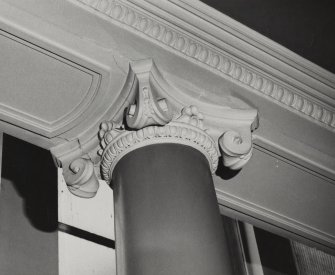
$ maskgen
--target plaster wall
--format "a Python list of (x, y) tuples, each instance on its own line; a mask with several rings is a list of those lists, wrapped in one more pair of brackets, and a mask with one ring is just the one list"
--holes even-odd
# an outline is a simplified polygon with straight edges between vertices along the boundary
[(57, 231), (46, 232), (36, 228), (26, 216), (25, 203), (24, 199), (18, 192), (14, 185), (10, 180), (2, 178), (2, 183), (0, 197), (0, 274), (22, 275), (27, 274), (43, 275), (45, 274), (54, 275), (58, 274), (58, 236)]
[(2, 173), (0, 195), (0, 275), (27, 275), (31, 274), (38, 275), (49, 275), (58, 274), (58, 252), (57, 191), (56, 170), (52, 160), (48, 152), (32, 145), (4, 134), (3, 144)]

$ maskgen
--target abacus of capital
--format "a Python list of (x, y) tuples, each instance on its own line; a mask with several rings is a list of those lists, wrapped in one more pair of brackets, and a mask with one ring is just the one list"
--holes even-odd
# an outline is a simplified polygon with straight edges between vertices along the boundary
[(236, 170), (241, 169), (252, 156), (252, 133), (258, 126), (257, 109), (234, 109), (224, 106), (219, 113), (212, 114), (202, 103), (188, 105), (175, 100), (176, 96), (175, 88), (166, 82), (151, 60), (142, 60), (130, 64), (129, 73), (122, 94), (124, 99), (122, 114), (107, 121), (103, 121), (97, 131), (99, 142), (94, 150), (96, 154), (94, 160), (84, 155), (69, 162), (68, 167), (64, 167), (64, 176), (70, 191), (75, 195), (88, 198), (94, 196), (98, 189), (98, 178), (104, 179), (114, 189), (117, 269), (119, 275), (189, 274), (198, 275), (209, 274), (213, 275), (232, 274), (228, 250), (224, 235), (212, 178), (217, 168), (220, 155), (225, 166)]

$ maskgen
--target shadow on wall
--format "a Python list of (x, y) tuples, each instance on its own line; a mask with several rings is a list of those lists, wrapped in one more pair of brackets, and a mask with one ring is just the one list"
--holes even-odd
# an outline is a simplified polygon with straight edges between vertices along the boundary
[(58, 224), (57, 199), (57, 170), (53, 162), (51, 155), (48, 151), (35, 146), (10, 136), (4, 135), (3, 147), (2, 170), (2, 177), (12, 182), (19, 195), (24, 199), (24, 213), (32, 225), (37, 229), (46, 232), (52, 232), (57, 230)]
[(216, 172), (214, 173), (218, 176), (224, 180), (228, 180), (234, 177), (238, 174), (240, 173), (241, 169), (239, 170), (232, 170), (228, 168), (223, 165), (223, 161), (222, 157), (223, 156), (219, 157), (218, 167)]

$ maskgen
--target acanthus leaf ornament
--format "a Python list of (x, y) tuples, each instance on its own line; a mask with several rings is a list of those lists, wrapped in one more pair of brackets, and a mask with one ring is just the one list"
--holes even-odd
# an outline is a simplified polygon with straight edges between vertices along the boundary
[(166, 99), (159, 96), (161, 88), (157, 88), (156, 78), (153, 75), (156, 71), (152, 60), (144, 60), (131, 64), (131, 72), (133, 75), (133, 89), (135, 89), (136, 97), (131, 105), (127, 108), (126, 117), (127, 126), (133, 129), (140, 129), (146, 126), (153, 125), (164, 125), (170, 121), (172, 117), (172, 113), (170, 108)]

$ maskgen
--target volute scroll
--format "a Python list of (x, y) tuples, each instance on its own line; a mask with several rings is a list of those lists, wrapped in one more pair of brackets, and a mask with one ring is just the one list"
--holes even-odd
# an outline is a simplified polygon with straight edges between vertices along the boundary
[(75, 195), (81, 197), (86, 198), (90, 198), (95, 196), (98, 190), (99, 186), (98, 178), (95, 173), (94, 166), (91, 160), (82, 158), (78, 158), (71, 162), (68, 168), (63, 168), (63, 175), (66, 183), (70, 192)]

